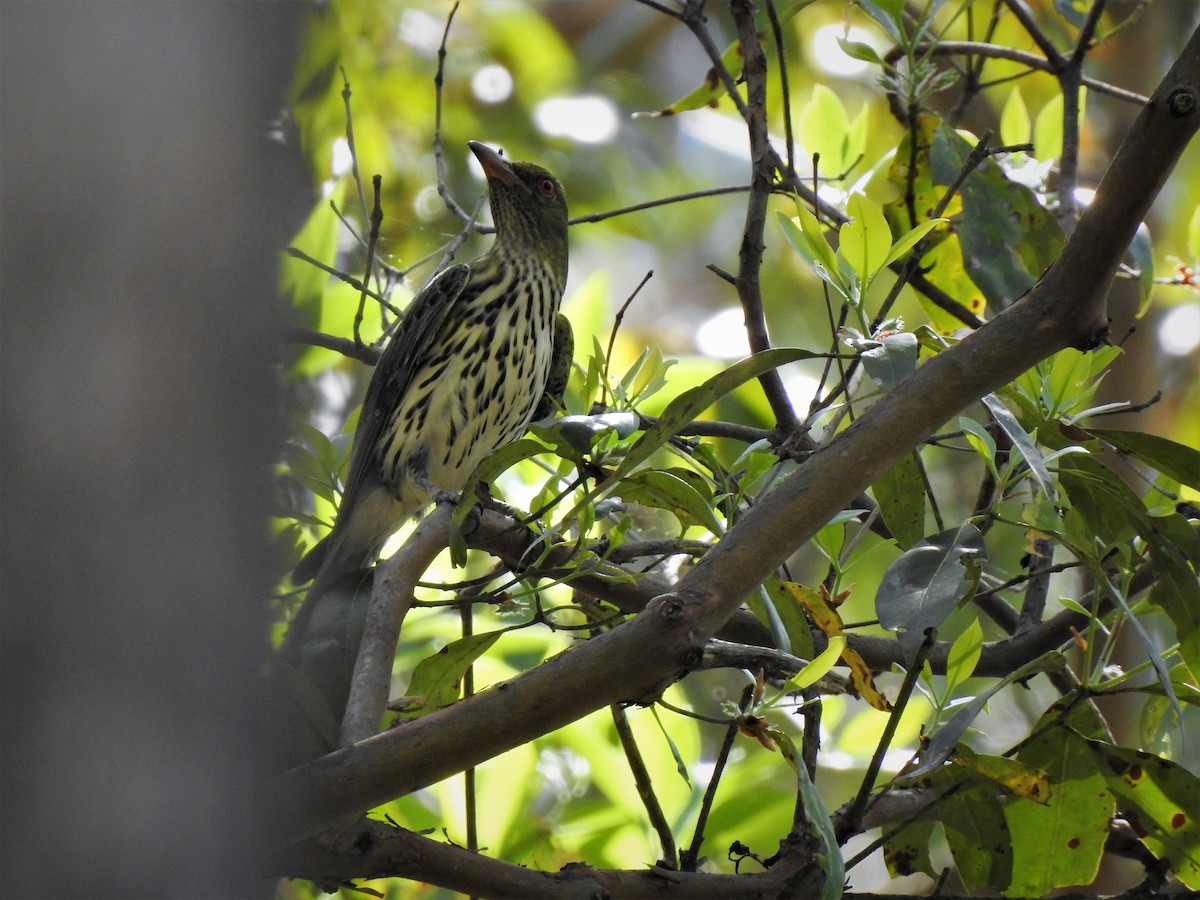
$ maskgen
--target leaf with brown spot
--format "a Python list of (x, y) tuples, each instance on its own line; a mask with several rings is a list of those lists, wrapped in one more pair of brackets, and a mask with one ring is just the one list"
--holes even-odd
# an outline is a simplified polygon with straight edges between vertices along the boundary
[[(784, 587), (808, 612), (815, 623), (828, 638), (843, 635), (843, 622), (832, 604), (843, 602), (848, 594), (842, 594), (832, 599), (822, 585), (819, 592), (800, 584), (789, 582), (780, 582)], [(857, 652), (847, 647), (842, 651), (841, 658), (850, 670), (850, 681), (855, 690), (873, 707), (884, 712), (890, 712), (892, 707), (889, 701), (875, 686), (870, 668)]]
[(1166, 859), (1181, 882), (1193, 890), (1200, 890), (1200, 779), (1184, 767), (1160, 757), (1096, 740), (1087, 740), (1088, 745), (1109, 789), (1116, 797), (1120, 809), (1135, 827), (1144, 845), (1159, 858)]

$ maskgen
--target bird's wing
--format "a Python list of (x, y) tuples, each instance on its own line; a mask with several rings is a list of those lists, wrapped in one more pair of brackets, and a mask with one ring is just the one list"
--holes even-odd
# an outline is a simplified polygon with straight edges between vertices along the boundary
[(388, 343), (376, 366), (364, 400), (353, 443), (350, 469), (343, 497), (343, 505), (348, 510), (365, 482), (378, 479), (378, 473), (372, 471), (375, 466), (375, 449), (395, 405), (408, 389), (413, 376), (412, 362), (423, 348), (430, 345), (451, 310), (461, 297), (470, 274), (470, 265), (460, 264), (446, 269), (434, 278), (411, 302), (399, 327)]

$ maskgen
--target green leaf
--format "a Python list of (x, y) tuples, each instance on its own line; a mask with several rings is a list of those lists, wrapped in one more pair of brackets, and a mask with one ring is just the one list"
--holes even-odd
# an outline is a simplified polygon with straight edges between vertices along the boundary
[(892, 234), (882, 210), (861, 193), (854, 193), (847, 202), (847, 212), (851, 219), (839, 229), (839, 254), (859, 276), (862, 282), (864, 295), (871, 280), (883, 266), (892, 248)]
[[(1175, 523), (1164, 525), (1149, 515), (1141, 501), (1117, 474), (1089, 456), (1077, 454), (1062, 458), (1059, 468), (1059, 479), (1072, 503), (1066, 520), (1070, 528), (1073, 516), (1082, 520), (1071, 532), (1082, 548), (1091, 548), (1090, 564), (1098, 570), (1108, 547), (1137, 535), (1145, 541), (1157, 577), (1148, 598), (1167, 612), (1174, 625), (1182, 659), (1194, 674), (1200, 674), (1200, 583), (1186, 556), (1171, 536), (1178, 527)], [(1146, 647), (1148, 657), (1169, 696), (1173, 695), (1158, 649), (1136, 617), (1130, 616), (1130, 624)], [(1124, 607), (1126, 602), (1122, 594), (1103, 577), (1098, 584), (1109, 592), (1115, 602)]]
[(1139, 432), (1110, 429), (1087, 428), (1089, 433), (1175, 480), (1196, 490), (1200, 490), (1200, 451), (1163, 437)]
[(908, 331), (885, 335), (877, 341), (877, 345), (863, 351), (860, 355), (866, 372), (883, 391), (890, 391), (916, 370), (919, 352), (919, 346), (916, 336)]
[(677, 774), (686, 785), (691, 786), (691, 782), (689, 770), (675, 742), (661, 720), (657, 705), (651, 705), (650, 709), (655, 722), (658, 726), (674, 761)]
[(882, 476), (872, 484), (872, 492), (879, 505), (882, 518), (898, 545), (903, 549), (909, 549), (925, 535), (925, 489), (918, 461), (911, 452), (905, 455)]
[(453, 564), (460, 567), (466, 563), (467, 547), (462, 535), (462, 527), (473, 508), (478, 484), (490, 484), (500, 474), (520, 461), (547, 452), (546, 446), (533, 439), (523, 438), (506, 445), (488, 456), (479, 465), (463, 489), (460, 500), (451, 518), (449, 533), (449, 548)]
[(886, 629), (899, 632), (899, 638), (907, 658), (911, 659), (924, 638), (925, 629), (938, 627), (960, 602), (973, 591), (978, 578), (978, 565), (987, 555), (983, 536), (973, 524), (965, 523), (959, 527), (932, 536), (917, 543), (889, 566), (876, 593), (876, 610), (880, 625)]
[[(1149, 594), (1150, 601), (1167, 612), (1175, 628), (1181, 658), (1196, 680), (1200, 680), (1200, 586), (1195, 573), (1174, 549), (1167, 547), (1160, 540), (1150, 544), (1151, 556), (1158, 577)], [(1163, 678), (1162, 683), (1168, 695), (1177, 704), (1169, 680)], [(1156, 653), (1150, 657), (1161, 679), (1161, 661)]]
[(945, 218), (934, 218), (925, 220), (900, 237), (893, 245), (884, 262), (884, 266), (890, 265), (903, 257), (924, 237), (935, 228), (949, 221)]
[(455, 702), (461, 693), (461, 681), (466, 672), (480, 656), (492, 647), (505, 630), (496, 631), (468, 636), (448, 644), (432, 656), (423, 660), (414, 668), (407, 692), (411, 705), (401, 712), (401, 719), (415, 719)]
[[(1032, 190), (1008, 179), (996, 161), (987, 159), (969, 174), (960, 188), (962, 211), (959, 216), (950, 213), (953, 231), (959, 236), (966, 273), (983, 292), (994, 309), (1004, 308), (1028, 290), (1056, 258), (1064, 240), (1061, 229), (1051, 213), (1043, 207)], [(934, 133), (930, 153), (933, 181), (939, 185), (950, 185), (958, 175), (973, 149), (955, 130), (943, 125)]]
[(1015, 85), (1010, 92), (1002, 111), (1000, 123), (1000, 137), (1003, 144), (1009, 146), (1029, 143), (1032, 132), (1032, 124), (1030, 116), (1019, 87)]
[(1183, 767), (1152, 754), (1117, 746), (1096, 740), (1088, 740), (1087, 745), (1108, 788), (1117, 798), (1120, 810), (1130, 821), (1141, 840), (1157, 857), (1168, 861), (1172, 870), (1184, 885), (1194, 890), (1200, 890), (1200, 779)]
[(890, 834), (885, 830), (883, 849), (883, 858), (889, 874), (894, 878), (911, 875), (920, 872), (936, 879), (938, 872), (934, 869), (929, 852), (933, 842), (933, 833), (936, 822), (932, 819), (910, 822), (898, 832)]
[[(714, 107), (726, 94), (725, 85), (713, 68), (707, 74), (704, 83), (691, 92), (665, 108), (654, 112), (634, 112), (634, 118), (646, 117), (661, 118), (704, 107)], [(721, 56), (721, 64), (732, 77), (735, 83), (740, 81), (743, 65), (740, 41), (732, 41)], [(815, 0), (782, 0), (776, 3), (776, 14), (781, 23), (786, 22)], [(758, 33), (765, 34), (771, 27), (765, 8), (759, 8), (755, 15)]]
[[(960, 237), (952, 232), (921, 257), (920, 266), (929, 281), (959, 303), (976, 316), (984, 316), (987, 306), (987, 298), (966, 271)], [(918, 295), (922, 310), (939, 333), (945, 335), (952, 334), (964, 326), (958, 317), (936, 305), (922, 293)]]
[(857, 0), (858, 5), (885, 30), (895, 43), (899, 45), (905, 45), (905, 38), (902, 21), (903, 0)]
[(636, 431), (639, 421), (636, 414), (629, 412), (607, 412), (595, 415), (571, 415), (558, 417), (545, 425), (532, 423), (529, 430), (538, 437), (557, 449), (568, 459), (577, 459), (589, 452), (604, 435), (614, 431), (619, 438), (628, 437)]
[(1020, 451), (1030, 471), (1031, 476), (1044, 495), (1053, 501), (1056, 495), (1054, 484), (1041, 454), (1033, 440), (1007, 408), (994, 394), (988, 393), (980, 399), (1000, 428)]
[(1106, 346), (1086, 353), (1072, 348), (1060, 351), (1019, 377), (1014, 384), (1041, 404), (1044, 417), (1049, 418), (1075, 414), (1085, 409), (1098, 388), (1103, 372), (1121, 353), (1120, 347)]
[(777, 219), (787, 240), (806, 262), (817, 276), (832, 286), (844, 297), (849, 297), (849, 287), (841, 276), (835, 252), (826, 240), (823, 228), (812, 212), (799, 203), (796, 218), (790, 218), (781, 211), (776, 211)]
[(959, 427), (963, 429), (967, 441), (983, 460), (994, 478), (999, 479), (999, 474), (996, 468), (996, 447), (995, 440), (984, 426), (974, 420), (961, 415), (957, 420)]
[(1018, 760), (1006, 757), (975, 753), (961, 743), (956, 750), (954, 763), (1003, 788), (1008, 793), (1041, 803), (1047, 802), (1051, 792), (1050, 780), (1044, 772)]
[(868, 44), (839, 37), (837, 41), (842, 50), (850, 57), (862, 61), (883, 66), (884, 62), (875, 49)]
[(1069, 538), (1076, 543), (1079, 552), (1102, 558), (1113, 546), (1129, 541), (1137, 532), (1136, 523), (1130, 513), (1141, 514), (1143, 509), (1140, 502), (1116, 474), (1090, 456), (1072, 455), (1061, 459), (1058, 466), (1058, 478), (1071, 504), (1066, 519)]
[(918, 779), (938, 769), (958, 750), (959, 742), (969, 726), (981, 712), (991, 697), (1007, 686), (1050, 668), (1049, 661), (1061, 661), (1061, 656), (1052, 651), (1020, 667), (1003, 678), (993, 682), (981, 693), (958, 707), (950, 718), (932, 734), (921, 750), (920, 764), (904, 772), (904, 779)]
[(844, 106), (836, 93), (820, 83), (814, 85), (811, 99), (801, 109), (797, 125), (800, 138), (806, 151), (810, 154), (819, 154), (819, 173), (827, 177), (838, 177), (844, 174), (853, 160), (847, 159), (849, 119)]
[(695, 524), (701, 525), (717, 536), (725, 530), (713, 511), (711, 491), (702, 496), (697, 487), (677, 475), (667, 471), (649, 470), (631, 474), (622, 479), (614, 489), (614, 493), (627, 501), (666, 510), (674, 514), (684, 526)]
[(1190, 257), (1194, 260), (1200, 259), (1200, 205), (1197, 205), (1192, 214), (1189, 220), (1187, 239), (1187, 246)]
[[(1034, 128), (1034, 155), (1040, 161), (1044, 162), (1062, 157), (1064, 103), (1062, 94), (1055, 94), (1043, 107), (1037, 116)], [(1081, 127), (1086, 107), (1087, 89), (1081, 88), (1079, 99), (1079, 123)]]
[(1015, 896), (1044, 896), (1057, 887), (1092, 883), (1098, 870), (1115, 804), (1095, 764), (1087, 743), (1072, 730), (1056, 723), (1035, 728), (1033, 737), (1020, 751), (1019, 760), (1047, 773), (1051, 782), (1051, 794), (1044, 803), (1018, 797), (1009, 797), (1004, 808), (1014, 851), (1013, 876), (1007, 892)]
[(713, 376), (697, 387), (686, 390), (669, 403), (655, 423), (642, 434), (629, 450), (615, 473), (605, 483), (610, 484), (625, 477), (677, 434), (680, 429), (693, 422), (719, 399), (746, 382), (787, 363), (821, 356), (810, 351), (790, 348), (766, 350), (739, 361)]
[[(810, 624), (801, 605), (796, 598), (776, 576), (766, 580), (762, 586), (766, 599), (772, 606), (774, 615), (783, 626), (793, 655), (803, 658), (811, 658), (814, 650)], [(755, 591), (747, 595), (746, 600), (747, 605), (761, 621), (769, 622), (770, 614), (765, 608), (759, 609), (763, 602), (761, 592)]]
[(846, 644), (846, 639), (842, 634), (828, 638), (826, 649), (786, 683), (784, 690), (788, 692), (800, 691), (814, 684), (827, 674), (839, 660)]
[(1136, 277), (1139, 293), (1139, 304), (1136, 315), (1140, 319), (1147, 310), (1155, 288), (1154, 263), (1154, 252), (1150, 232), (1144, 221), (1139, 226), (1126, 252), (1128, 260), (1138, 272)]
[(983, 632), (978, 618), (973, 617), (970, 624), (953, 643), (948, 654), (946, 666), (947, 692), (952, 692), (959, 685), (972, 675), (982, 654)]
[(817, 860), (826, 874), (826, 881), (819, 900), (839, 900), (844, 893), (845, 870), (844, 862), (831, 822), (831, 818), (815, 785), (810, 778), (806, 765), (797, 752), (790, 738), (781, 732), (772, 729), (768, 732), (779, 748), (782, 754), (796, 774), (799, 800), (799, 808), (803, 810), (805, 827), (819, 836), (824, 844), (824, 852), (817, 855)]
[(628, 398), (631, 403), (643, 401), (667, 385), (666, 373), (672, 366), (676, 364), (676, 360), (664, 360), (660, 348), (656, 345), (649, 348), (639, 368), (637, 375), (628, 386), (627, 391)]
[(969, 893), (974, 894), (985, 889), (1004, 890), (1012, 878), (1013, 852), (1002, 805), (992, 783), (961, 772), (943, 769), (933, 773), (933, 789), (941, 798), (938, 803), (938, 811), (958, 873)]

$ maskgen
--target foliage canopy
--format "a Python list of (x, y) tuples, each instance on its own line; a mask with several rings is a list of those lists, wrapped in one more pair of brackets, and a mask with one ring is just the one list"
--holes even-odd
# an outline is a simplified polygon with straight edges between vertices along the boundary
[[(385, 717), (377, 699), (345, 713), (304, 707), (313, 738), (294, 747), (289, 783), (308, 800), (282, 873), (321, 884), (390, 876), (434, 884), (483, 896), (557, 896), (592, 879), (617, 896), (649, 895), (660, 878), (691, 896), (839, 896), (844, 887), (924, 892), (948, 871), (960, 891), (1037, 897), (1059, 886), (1181, 885), (1200, 891), (1200, 585), (1197, 349), (1182, 336), (1195, 288), (1190, 267), (1200, 255), (1200, 186), (1192, 147), (1153, 211), (1148, 206), (1192, 134), (1144, 119), (1120, 154), (1114, 149), (1164, 72), (1127, 66), (1159, 34), (1179, 57), (1170, 81), (1200, 92), (1200, 40), (1176, 37), (1197, 25), (1194, 10), (1133, 4), (786, 0), (750, 3), (463, 4), (371, 3), (337, 0), (312, 13), (291, 103), (296, 135), (320, 194), (281, 268), (300, 325), (287, 377), (299, 414), (279, 472), (281, 573), (329, 526), (367, 369), (394, 318), (452, 246), (462, 256), (482, 246), (470, 215), (480, 188), (463, 165), (466, 139), (485, 139), (556, 172), (575, 213), (568, 301), (577, 354), (562, 413), (487, 460), (476, 476), (514, 509), (442, 511), (396, 541), (433, 549), (392, 558), (368, 602), (400, 604), (422, 579), (399, 633), (381, 638), (385, 668), (361, 675), (364, 697), (391, 694), (396, 727), (367, 743)], [(353, 853), (310, 835), (374, 807)]]

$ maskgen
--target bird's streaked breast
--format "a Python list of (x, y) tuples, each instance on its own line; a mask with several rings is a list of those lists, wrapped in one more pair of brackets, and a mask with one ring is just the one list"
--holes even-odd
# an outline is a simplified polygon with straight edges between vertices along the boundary
[(492, 256), (480, 261), (458, 302), (435, 339), (437, 346), (423, 350), (421, 369), (414, 373), (389, 425), (381, 449), (385, 481), (391, 484), (402, 504), (419, 506), (429, 501), (425, 491), (411, 481), (414, 470), (445, 491), (459, 491), (483, 457), (521, 435), (545, 389), (553, 352), (554, 322), (563, 289), (546, 265), (533, 256)]

